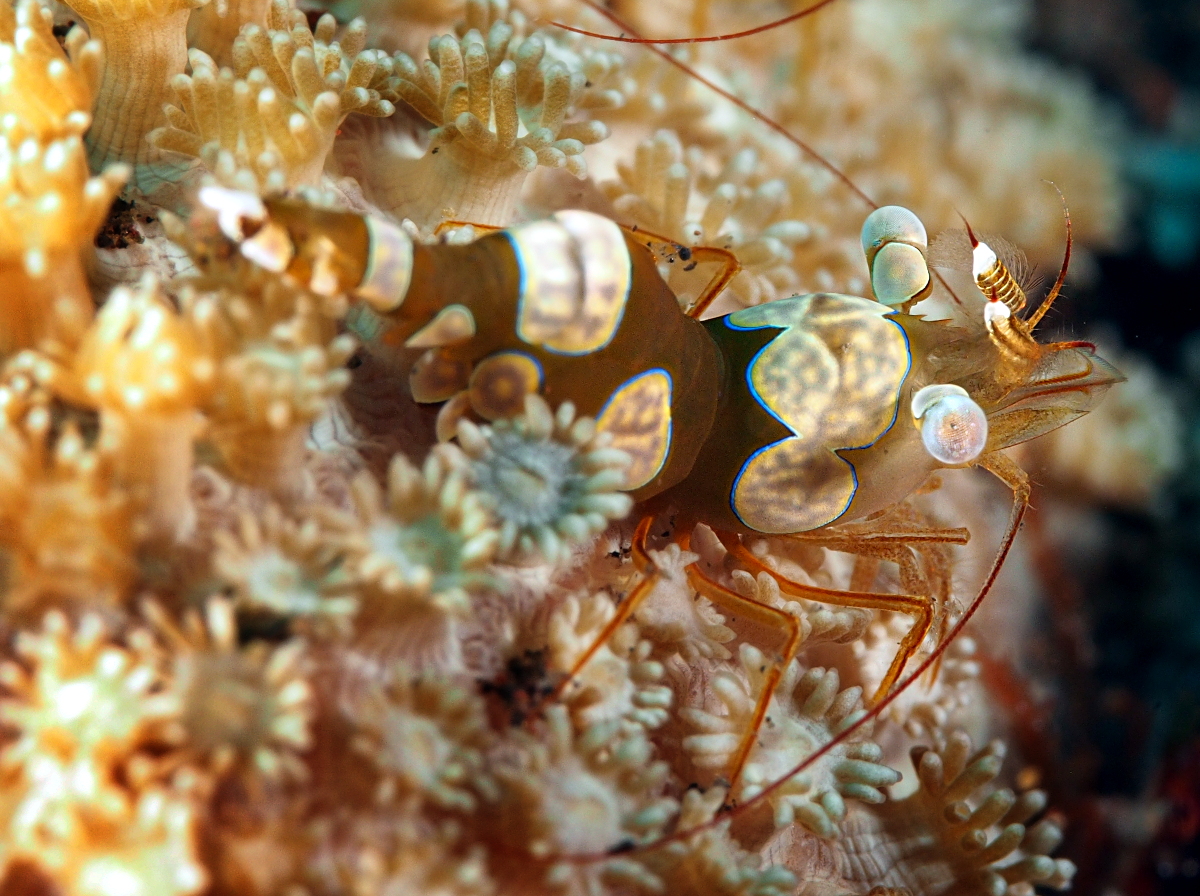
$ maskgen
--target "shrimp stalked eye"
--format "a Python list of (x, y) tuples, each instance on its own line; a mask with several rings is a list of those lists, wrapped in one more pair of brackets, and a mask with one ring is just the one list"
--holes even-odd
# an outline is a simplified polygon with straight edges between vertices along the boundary
[(930, 287), (930, 276), (925, 257), (928, 242), (925, 227), (914, 213), (900, 206), (884, 206), (873, 211), (865, 220), (861, 233), (862, 246), (870, 269), (872, 288), (878, 301), (889, 306), (900, 306), (923, 297)]
[(928, 453), (938, 462), (949, 465), (960, 465), (972, 462), (982, 453), (987, 443), (988, 423), (986, 414), (962, 387), (949, 384), (936, 384), (924, 387), (915, 393), (912, 400), (912, 414), (920, 429), (923, 443)]

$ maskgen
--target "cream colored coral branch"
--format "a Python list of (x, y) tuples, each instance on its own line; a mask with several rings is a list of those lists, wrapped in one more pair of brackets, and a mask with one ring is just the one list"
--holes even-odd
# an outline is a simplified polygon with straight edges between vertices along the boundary
[(90, 163), (95, 171), (115, 161), (133, 165), (135, 184), (147, 191), (179, 176), (179, 167), (168, 162), (145, 140), (149, 132), (163, 121), (163, 105), (169, 100), (169, 80), (183, 71), (187, 59), (186, 34), (188, 15), (207, 0), (75, 0), (70, 5), (87, 24), (90, 35), (103, 43), (105, 59), (96, 105), (95, 120), (87, 136)]
[(73, 347), (93, 316), (93, 302), (87, 288), (83, 257), (129, 171), (124, 165), (109, 166), (100, 177), (90, 176), (81, 138), (70, 135), (42, 142), (31, 136), (17, 143), (0, 134), (0, 240), (0, 276), (5, 284), (5, 300), (0, 307), (0, 356), (51, 340)]
[(82, 29), (72, 29), (66, 38), (67, 54), (52, 33), (53, 18), (49, 10), (36, 0), (21, 0), (13, 7), (5, 0), (0, 6), (0, 131), (16, 144), (31, 136), (43, 142), (69, 135), (81, 136), (91, 123), (91, 109), (100, 84), (103, 65), (103, 50), (99, 40), (89, 40)]
[(209, 391), (214, 373), (212, 358), (201, 345), (194, 327), (176, 312), (156, 281), (149, 278), (135, 289), (119, 288), (113, 292), (83, 342), (75, 361), (74, 374), (85, 399), (101, 412), (101, 447), (111, 458), (120, 481), (129, 488), (142, 513), (149, 537), (169, 542), (189, 532), (195, 520), (188, 489), (192, 460), (192, 446), (201, 425), (199, 410)]
[[(758, 152), (749, 147), (733, 155), (716, 176), (707, 174), (705, 157), (700, 151), (686, 152), (677, 134), (663, 129), (638, 145), (631, 163), (617, 162), (618, 179), (601, 185), (623, 223), (634, 224), (688, 246), (714, 246), (732, 251), (742, 268), (729, 285), (735, 306), (754, 305), (798, 292), (805, 277), (798, 269), (796, 248), (813, 241), (814, 226), (794, 216), (788, 187), (782, 180), (770, 178)], [(695, 299), (704, 279), (685, 273), (685, 266), (664, 261), (659, 269), (685, 304)]]
[[(49, 405), (39, 403), (21, 411), (19, 417), (0, 424), (0, 542), (6, 554), (7, 578), (4, 608), (10, 619), (33, 617), (47, 605), (61, 602), (115, 607), (125, 598), (136, 574), (133, 506), (115, 479), (110, 462), (87, 447), (76, 426), (69, 426), (53, 441)], [(0, 387), (0, 401), (7, 410), (26, 404), (29, 379), (25, 372), (11, 371), (9, 381)]]
[(997, 740), (975, 752), (968, 736), (956, 730), (937, 749), (913, 748), (913, 759), (920, 787), (906, 799), (853, 812), (846, 825), (847, 857), (842, 874), (850, 881), (864, 881), (907, 889), (917, 896), (931, 896), (953, 889), (964, 893), (1015, 896), (1031, 892), (1034, 884), (1055, 889), (1067, 889), (1076, 869), (1071, 861), (1050, 857), (1063, 838), (1060, 826), (1050, 819), (1034, 820), (1046, 808), (1046, 793), (1034, 789), (1018, 795), (1011, 790), (994, 786), (1007, 749)]
[(293, 494), (303, 487), (302, 471), (308, 425), (324, 411), (329, 400), (339, 394), (349, 382), (349, 372), (343, 368), (356, 343), (351, 336), (337, 336), (322, 346), (299, 320), (273, 328), (271, 338), (243, 346), (240, 351), (221, 360), (217, 365), (212, 402), (206, 408), (211, 424), (211, 435), (230, 471), (237, 478), (280, 493)]
[(250, 24), (266, 27), (272, 0), (215, 0), (193, 12), (188, 23), (188, 46), (203, 51), (223, 66), (231, 65), (233, 58), (233, 44), (243, 26)]
[[(448, 216), (477, 223), (507, 224), (525, 176), (537, 166), (565, 169), (577, 177), (586, 175), (583, 148), (606, 138), (609, 129), (601, 123), (578, 115), (583, 108), (617, 102), (608, 94), (589, 93), (583, 60), (559, 61), (548, 50), (549, 39), (539, 34), (521, 38), (504, 3), (490, 15), (474, 18), (478, 24), (490, 23), (485, 33), (472, 27), (459, 37), (445, 34), (430, 41), (429, 58), (419, 63), (404, 53), (395, 54), (396, 91), (422, 116), (434, 125), (427, 154), (417, 162), (395, 160), (372, 181), (377, 199), (397, 216), (410, 218), (421, 227), (432, 227)], [(429, 183), (444, 185), (431, 192)]]
[(240, 167), (253, 170), (264, 193), (317, 183), (340, 123), (350, 112), (383, 117), (393, 113), (390, 59), (383, 52), (364, 50), (365, 24), (361, 19), (351, 23), (337, 43), (335, 21), (327, 14), (318, 21), (315, 32), (309, 28), (302, 14), (278, 0), (271, 7), (267, 28), (248, 24), (232, 44), (232, 68), (219, 68), (213, 58), (198, 49), (189, 52), (191, 74), (175, 76), (171, 84), (175, 100), (166, 108), (167, 126), (151, 133), (151, 142), (160, 149), (204, 159), (211, 168), (218, 153), (229, 153)]

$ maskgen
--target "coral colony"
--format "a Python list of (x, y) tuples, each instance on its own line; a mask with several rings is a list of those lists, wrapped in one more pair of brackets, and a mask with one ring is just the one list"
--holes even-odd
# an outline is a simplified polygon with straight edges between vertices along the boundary
[[(615, 31), (581, 4), (559, 0), (361, 0), (324, 15), (282, 0), (0, 0), (0, 892), (98, 896), (700, 893), (763, 896), (881, 892), (1014, 894), (1069, 886), (1073, 872), (1040, 790), (1012, 788), (968, 629), (933, 670), (868, 724), (858, 725), (910, 625), (908, 616), (793, 598), (760, 568), (747, 571), (703, 524), (681, 541), (666, 506), (649, 534), (654, 586), (631, 619), (613, 627), (620, 601), (645, 580), (629, 557), (630, 532), (645, 513), (622, 488), (632, 457), (551, 388), (490, 421), (472, 413), (473, 378), (439, 349), (478, 323), (450, 305), (406, 346), (388, 340), (387, 297), (343, 290), (327, 253), (296, 278), (264, 210), (284, 195), (295, 209), (357, 211), (421, 243), (466, 244), (481, 233), (580, 207), (671, 240), (657, 267), (684, 306), (699, 296), (713, 265), (687, 263), (700, 246), (730, 250), (742, 267), (711, 310), (714, 315), (812, 291), (871, 294), (857, 234), (869, 209), (822, 166), (643, 47), (597, 42), (547, 26), (554, 19)], [(1017, 49), (1018, 5), (987, 0), (843, 0), (815, 16), (752, 42), (683, 49), (678, 54), (830, 156), (874, 199), (917, 207), (932, 232), (955, 225), (955, 210), (1053, 264), (1063, 249), (1061, 208), (1045, 177), (1069, 198), (1077, 249), (1111, 239), (1122, 205), (1101, 119), (1086, 88)], [(928, 656), (968, 601), (1000, 533), (966, 472), (951, 471), (882, 516), (893, 530), (952, 533), (940, 542), (867, 551), (854, 522), (815, 541), (746, 538), (757, 562), (817, 587), (930, 594), (938, 613), (915, 657)], [(800, 651), (780, 675), (753, 743), (745, 741), (775, 658), (777, 635), (697, 594), (688, 568), (796, 619)], [(740, 3), (613, 3), (638, 28), (654, 35), (738, 30), (750, 14)], [(727, 772), (747, 742), (737, 781)]]

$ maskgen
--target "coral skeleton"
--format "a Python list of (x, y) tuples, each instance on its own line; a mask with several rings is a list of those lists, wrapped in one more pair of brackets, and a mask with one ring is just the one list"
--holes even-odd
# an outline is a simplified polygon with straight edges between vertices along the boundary
[[(576, 0), (347, 0), (314, 6), (273, 0), (0, 0), (0, 896), (302, 896), (698, 894), (704, 896), (1028, 895), (1071, 882), (1071, 861), (1053, 856), (1062, 832), (1040, 791), (1013, 792), (1001, 778), (1002, 745), (970, 746), (1004, 733), (981, 665), (1001, 633), (972, 625), (918, 681), (873, 715), (870, 701), (913, 624), (909, 615), (809, 600), (815, 589), (928, 595), (933, 619), (905, 671), (931, 655), (971, 596), (997, 540), (991, 506), (957, 469), (886, 511), (790, 537), (746, 537), (740, 555), (725, 531), (663, 491), (639, 505), (630, 491), (664, 437), (642, 405), (619, 428), (570, 345), (536, 371), (540, 395), (487, 381), (496, 348), (530, 305), (594, 301), (621, 266), (568, 231), (585, 216), (621, 245), (648, 243), (652, 261), (627, 265), (640, 303), (647, 284), (690, 307), (713, 274), (711, 247), (741, 265), (710, 315), (822, 289), (870, 296), (859, 232), (868, 209), (823, 166), (647, 48), (565, 34), (547, 22), (613, 27)], [(1119, 230), (1122, 206), (1106, 121), (1090, 91), (1017, 47), (1018, 0), (848, 0), (745, 44), (701, 44), (669, 52), (837, 160), (875, 200), (910, 203), (935, 233), (961, 208), (978, 228), (1006, 232), (1037, 260), (1060, 255), (1061, 207), (1038, 183), (1053, 178), (1070, 199), (1077, 249), (1102, 246)], [(1144, 503), (1175, 463), (1176, 418), (1152, 411), (1162, 385), (1138, 372), (1127, 398), (1035, 450), (1061, 483), (1074, 476), (1103, 501)], [(623, 0), (610, 6), (647, 34), (727, 31), (748, 22), (747, 3)], [(548, 216), (571, 240), (572, 288), (524, 291), (534, 271), (509, 244)], [(462, 306), (443, 280), (476, 276), (496, 286), (469, 326), (487, 350), (465, 361)], [(488, 270), (435, 271), (434, 253), (491, 251)], [(430, 295), (446, 301), (408, 337), (397, 322)], [(664, 452), (708, 436), (681, 422), (666, 431)], [(629, 320), (652, 359), (660, 320)], [(787, 663), (767, 616), (795, 634)], [(1003, 577), (993, 604), (1023, 596)], [(567, 401), (557, 377), (580, 378)]]
[(99, 86), (103, 57), (101, 45), (76, 27), (67, 34), (65, 52), (53, 35), (51, 13), (34, 0), (26, 0), (15, 7), (0, 5), (0, 187), (5, 197), (0, 209), (0, 277), (15, 288), (0, 314), (0, 356), (36, 346), (49, 339), (73, 345), (92, 317), (92, 301), (85, 278), (85, 251), (129, 173), (124, 165), (108, 166), (95, 176), (90, 175), (82, 136), (92, 122), (91, 109)]

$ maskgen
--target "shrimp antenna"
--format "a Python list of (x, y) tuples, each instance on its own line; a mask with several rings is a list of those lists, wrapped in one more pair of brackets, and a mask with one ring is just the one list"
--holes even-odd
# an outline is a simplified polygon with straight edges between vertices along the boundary
[(973, 249), (980, 245), (980, 242), (974, 233), (972, 228), (966, 216), (960, 211), (957, 208), (955, 211), (963, 222)]
[(647, 38), (639, 36), (609, 35), (587, 30), (556, 21), (550, 22), (553, 26), (572, 33), (613, 42), (641, 44), (655, 44), (670, 45), (727, 41), (762, 33), (785, 25), (814, 13), (838, 0), (821, 0), (804, 9), (784, 17), (756, 27), (738, 32), (707, 36), (683, 38)]
[[(804, 141), (764, 113), (760, 111), (673, 56), (667, 50), (648, 42), (646, 48), (748, 114), (798, 148), (833, 175), (872, 210), (880, 206), (835, 165)], [(611, 22), (625, 33), (631, 34), (641, 40), (641, 36), (627, 23), (617, 15), (593, 0), (578, 0), (583, 4)]]
[(1051, 289), (1044, 300), (1028, 319), (1027, 323), (1030, 330), (1037, 325), (1059, 295), (1067, 274), (1072, 250), (1072, 226), (1069, 211), (1065, 197), (1060, 188), (1053, 181), (1045, 181), (1053, 187), (1058, 194), (1062, 203), (1066, 233), (1066, 239), (1064, 257), (1059, 273)]
[[(578, 1), (611, 22), (625, 33), (632, 34), (636, 40), (630, 41), (623, 37), (618, 39), (628, 42), (643, 43), (647, 49), (724, 99), (731, 103), (792, 144), (831, 174), (873, 211), (881, 207), (847, 175), (817, 150), (766, 114), (733, 94), (682, 61), (677, 59), (666, 50), (643, 38), (626, 22), (614, 13), (593, 0)], [(782, 24), (815, 12), (835, 0), (822, 0), (816, 4), (773, 24)], [(961, 300), (939, 272), (931, 270), (932, 274), (947, 291), (955, 303), (962, 306)], [(592, 33), (560, 25), (570, 31), (587, 35)], [(603, 39), (614, 39), (608, 35), (593, 35)]]

